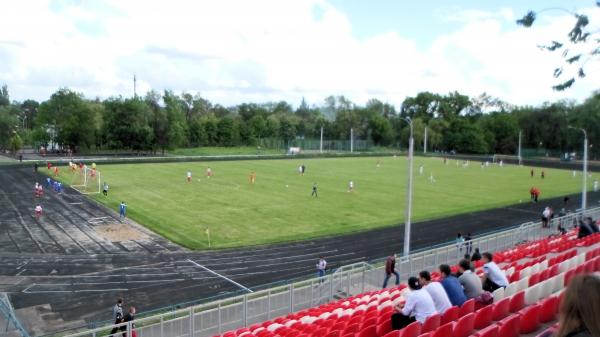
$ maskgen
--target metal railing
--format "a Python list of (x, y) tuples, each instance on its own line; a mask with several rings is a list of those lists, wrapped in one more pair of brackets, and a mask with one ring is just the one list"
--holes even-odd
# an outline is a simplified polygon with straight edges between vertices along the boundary
[[(362, 262), (343, 267), (326, 276), (261, 290), (183, 309), (135, 320), (135, 330), (138, 337), (201, 337), (217, 335), (227, 331), (258, 323), (350, 296), (373, 290), (380, 289), (383, 281), (385, 266)], [(557, 224), (576, 224), (578, 219), (584, 216), (600, 218), (600, 207), (597, 207), (551, 220), (550, 228), (542, 228), (541, 222), (528, 222), (516, 228), (482, 236), (461, 245), (451, 244), (411, 254), (407, 257), (398, 258), (396, 267), (404, 280), (422, 270), (435, 270), (441, 264), (455, 264), (463, 255), (467, 247), (478, 248), (482, 251), (495, 252), (513, 247), (517, 244), (543, 238), (556, 231)], [(114, 327), (122, 327), (130, 337), (132, 323), (124, 323), (116, 326), (112, 325), (88, 330), (70, 335), (69, 337), (86, 337), (107, 336)]]
[(4, 331), (0, 333), (0, 335), (11, 332), (15, 331), (23, 337), (29, 337), (28, 333), (23, 327), (15, 316), (14, 311), (9, 299), (5, 293), (0, 293), (0, 313), (6, 326), (1, 327)]

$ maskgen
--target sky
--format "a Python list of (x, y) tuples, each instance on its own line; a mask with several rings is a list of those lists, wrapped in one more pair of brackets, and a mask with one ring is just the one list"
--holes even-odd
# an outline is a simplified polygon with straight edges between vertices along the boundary
[(328, 95), (344, 95), (357, 104), (364, 104), (369, 98), (376, 98), (397, 106), (407, 97), (422, 91), (446, 93), (456, 90), (472, 97), (484, 92), (513, 104), (535, 104), (562, 99), (582, 101), (600, 86), (600, 62), (598, 58), (586, 64), (586, 77), (564, 92), (554, 92), (551, 87), (559, 82), (552, 77), (553, 69), (563, 64), (560, 55), (541, 50), (537, 46), (564, 37), (574, 23), (572, 15), (562, 11), (548, 11), (541, 15), (533, 28), (527, 29), (517, 26), (514, 21), (530, 9), (559, 7), (589, 14), (592, 30), (599, 30), (600, 10), (593, 0), (540, 1), (459, 0), (455, 1), (361, 0), (181, 0), (157, 1), (9, 0), (3, 1), (0, 23), (0, 84), (7, 84), (13, 100), (36, 99), (45, 100), (60, 87), (67, 87), (82, 93), (89, 98), (133, 95), (133, 76), (136, 75), (138, 95), (150, 90), (197, 93), (213, 102), (228, 106), (245, 102), (263, 102), (285, 100), (297, 107), (303, 97), (311, 104), (321, 104)]

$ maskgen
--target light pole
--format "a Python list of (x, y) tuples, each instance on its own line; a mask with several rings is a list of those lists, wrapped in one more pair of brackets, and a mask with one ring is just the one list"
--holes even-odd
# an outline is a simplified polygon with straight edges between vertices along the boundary
[(423, 143), (424, 147), (423, 152), (425, 155), (427, 152), (427, 138), (428, 130), (427, 126), (425, 126), (424, 131), (424, 145)]
[(570, 126), (567, 128), (573, 129), (577, 129), (583, 132), (584, 136), (584, 140), (583, 161), (583, 173), (582, 186), (582, 190), (581, 209), (585, 210), (587, 207), (587, 181), (588, 159), (588, 139), (586, 130), (582, 128), (577, 128)]
[(410, 128), (409, 144), (408, 153), (408, 160), (409, 164), (408, 171), (407, 201), (405, 212), (405, 230), (404, 239), (403, 256), (407, 257), (410, 253), (411, 220), (412, 206), (413, 173), (413, 156), (414, 146), (413, 129), (413, 125), (412, 120), (408, 117), (402, 119), (407, 122)]
[(521, 153), (522, 141), (522, 132), (523, 131), (519, 130), (518, 139), (518, 164), (519, 166), (522, 165), (522, 157)]

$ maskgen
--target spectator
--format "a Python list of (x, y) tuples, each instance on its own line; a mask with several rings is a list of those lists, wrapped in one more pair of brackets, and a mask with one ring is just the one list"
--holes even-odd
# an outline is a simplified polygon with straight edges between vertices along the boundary
[(422, 286), (429, 294), (434, 302), (435, 308), (438, 313), (443, 314), (446, 310), (452, 306), (447, 294), (444, 289), (442, 285), (438, 282), (432, 282), (430, 273), (427, 271), (421, 271), (419, 274), (419, 281)]
[(465, 237), (464, 237), (466, 252), (467, 254), (471, 254), (472, 250), (472, 236), (470, 232), (469, 231)]
[(388, 281), (392, 274), (394, 274), (396, 278), (395, 285), (399, 285), (400, 278), (399, 273), (395, 271), (396, 256), (395, 254), (393, 255), (388, 257), (386, 263), (385, 270), (386, 274), (383, 285), (383, 288), (386, 288), (387, 286)]
[(457, 306), (461, 306), (467, 299), (465, 295), (462, 287), (459, 281), (456, 277), (451, 274), (451, 269), (448, 265), (444, 264), (439, 267), (442, 278), (441, 284), (446, 292), (447, 295), (452, 305)]
[(322, 278), (323, 277), (325, 276), (326, 271), (327, 263), (324, 257), (325, 256), (320, 256), (319, 260), (316, 266), (318, 273), (318, 277)]
[(475, 268), (474, 264), (471, 260), (471, 258), (469, 254), (466, 254), (462, 257), (469, 262), (470, 266), (470, 270), (473, 272), (475, 272)]
[[(122, 306), (123, 304), (123, 300), (122, 298), (118, 298), (117, 302), (113, 308), (113, 314), (114, 324), (118, 324), (123, 323), (123, 310)], [(113, 327), (113, 328), (110, 333), (112, 336), (120, 330), (123, 330), (122, 327)]]
[(465, 240), (461, 233), (458, 233), (457, 235), (456, 242), (457, 248), (458, 248), (461, 253), (464, 243)]
[(487, 252), (482, 254), (482, 258), (484, 262), (483, 270), (484, 274), (482, 278), (483, 288), (485, 290), (491, 292), (499, 288), (508, 286), (509, 282), (504, 272), (499, 268), (495, 262), (493, 262), (493, 257), (491, 253)]
[(398, 330), (403, 328), (413, 322), (417, 321), (424, 323), (427, 317), (437, 314), (434, 303), (428, 292), (424, 290), (416, 277), (410, 277), (408, 281), (408, 286), (411, 291), (406, 296), (406, 302), (402, 303), (395, 307), (395, 311), (392, 315), (391, 320), (393, 330)]
[(550, 218), (551, 218), (552, 212), (549, 206), (546, 206), (542, 213), (542, 217), (541, 219), (543, 228), (547, 228), (548, 227)]
[(579, 220), (579, 227), (578, 238), (582, 238), (592, 234), (594, 231), (593, 226), (595, 226), (596, 225), (591, 223), (589, 218), (585, 218), (581, 220)]
[[(129, 312), (125, 315), (123, 321), (124, 323), (131, 322), (131, 332), (130, 336), (132, 337), (136, 337), (135, 324), (132, 322), (135, 320), (135, 316), (136, 310), (133, 306), (129, 308)], [(123, 337), (127, 337), (127, 333), (123, 333)]]
[(459, 270), (462, 274), (459, 278), (459, 283), (463, 286), (464, 290), (465, 296), (469, 299), (475, 298), (479, 296), (483, 293), (482, 284), (481, 280), (470, 270), (470, 265), (469, 261), (463, 259), (459, 263)]
[(471, 257), (471, 261), (473, 262), (481, 260), (482, 257), (480, 252), (479, 249), (480, 248), (475, 248), (475, 251)]
[(554, 337), (585, 337), (600, 336), (600, 298), (600, 280), (599, 276), (592, 274), (574, 276), (569, 283), (565, 291), (563, 299), (560, 306), (559, 323), (559, 327)]

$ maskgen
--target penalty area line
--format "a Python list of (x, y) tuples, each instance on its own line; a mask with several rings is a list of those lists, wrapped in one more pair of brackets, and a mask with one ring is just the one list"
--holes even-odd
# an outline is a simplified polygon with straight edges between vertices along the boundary
[(195, 265), (196, 266), (201, 268), (208, 272), (221, 278), (251, 293), (253, 293), (254, 292), (250, 289), (236, 282), (231, 279), (220, 274), (212, 270), (201, 265), (190, 259), (187, 259), (188, 262)]

